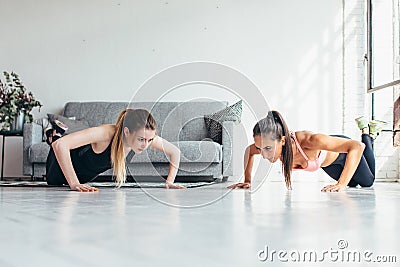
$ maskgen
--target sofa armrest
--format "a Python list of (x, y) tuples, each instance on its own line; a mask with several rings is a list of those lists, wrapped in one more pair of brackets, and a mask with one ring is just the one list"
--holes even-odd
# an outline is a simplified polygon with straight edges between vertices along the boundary
[(42, 142), (43, 134), (42, 126), (36, 123), (32, 122), (33, 123), (25, 123), (24, 126), (23, 134), (24, 138), (23, 140), (24, 148), (28, 148), (33, 144), (40, 143)]
[(222, 175), (225, 176), (232, 176), (233, 174), (233, 134), (234, 122), (232, 121), (224, 121), (222, 124), (222, 134), (223, 158)]
[(31, 123), (26, 123), (24, 124), (23, 133), (23, 171), (24, 175), (32, 175), (32, 170), (31, 163), (29, 160), (29, 148), (34, 144), (40, 143), (42, 142), (43, 134), (42, 126), (33, 122)]

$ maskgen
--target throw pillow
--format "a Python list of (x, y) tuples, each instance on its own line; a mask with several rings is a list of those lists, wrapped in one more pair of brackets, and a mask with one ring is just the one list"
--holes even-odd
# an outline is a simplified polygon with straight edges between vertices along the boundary
[(90, 128), (89, 124), (87, 121), (83, 120), (77, 120), (65, 117), (61, 115), (55, 114), (47, 114), (49, 119), (49, 121), (54, 122), (52, 121), (58, 120), (68, 126), (68, 130), (64, 133), (67, 134)]
[(222, 144), (222, 122), (227, 121), (233, 121), (237, 124), (241, 122), (242, 108), (242, 99), (236, 103), (221, 110), (215, 113), (204, 116), (205, 123), (207, 128), (209, 138), (218, 143)]

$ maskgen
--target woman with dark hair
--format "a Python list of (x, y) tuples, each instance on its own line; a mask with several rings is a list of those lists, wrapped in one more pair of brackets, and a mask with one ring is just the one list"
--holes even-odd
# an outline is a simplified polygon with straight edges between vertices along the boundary
[(336, 192), (344, 189), (348, 186), (353, 187), (359, 185), (363, 187), (371, 187), (375, 179), (375, 160), (372, 145), (374, 139), (381, 130), (380, 126), (385, 122), (379, 121), (371, 121), (369, 125), (365, 118), (361, 117), (356, 119), (359, 127), (362, 131), (361, 142), (353, 140), (347, 137), (340, 135), (330, 136), (322, 134), (316, 134), (306, 131), (294, 132), (290, 132), (283, 118), (279, 112), (275, 111), (270, 111), (267, 116), (259, 121), (255, 126), (253, 130), (254, 143), (246, 148), (244, 158), (245, 169), (244, 174), (245, 179), (243, 183), (238, 183), (228, 187), (232, 189), (237, 188), (250, 188), (251, 182), (251, 174), (253, 163), (253, 155), (260, 154), (266, 159), (273, 163), (279, 159), (282, 163), (282, 167), (287, 188), (291, 190), (291, 174), (292, 170), (296, 170), (315, 171), (321, 168), (331, 177), (338, 182), (324, 187), (323, 186), (322, 191)]
[(166, 181), (166, 188), (184, 188), (183, 186), (175, 185), (174, 182), (180, 161), (180, 151), (177, 147), (156, 135), (156, 123), (153, 116), (146, 110), (140, 109), (125, 109), (119, 115), (116, 124), (106, 124), (84, 130), (66, 135), (60, 138), (59, 126), (47, 131), (46, 136), (51, 147), (46, 164), (46, 180), (49, 185), (59, 185), (68, 184), (72, 190), (90, 192), (97, 191), (97, 188), (84, 184), (92, 180), (99, 174), (109, 169), (113, 168), (113, 172), (118, 188), (126, 181), (126, 159), (130, 159), (134, 154), (138, 154), (142, 152), (150, 146), (167, 154), (170, 159), (170, 169)]

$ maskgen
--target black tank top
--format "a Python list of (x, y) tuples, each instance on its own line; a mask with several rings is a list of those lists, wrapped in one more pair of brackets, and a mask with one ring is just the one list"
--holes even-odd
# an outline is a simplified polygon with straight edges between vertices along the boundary
[(85, 145), (72, 150), (71, 153), (71, 158), (74, 169), (78, 177), (81, 182), (85, 182), (90, 180), (99, 174), (111, 168), (111, 142), (104, 151), (100, 153), (95, 153), (92, 148), (91, 144)]
[[(112, 140), (104, 151), (100, 153), (95, 153), (92, 148), (91, 144), (85, 145), (72, 150), (71, 153), (71, 158), (74, 169), (78, 178), (82, 183), (87, 182), (91, 180), (101, 173), (112, 168), (111, 161), (111, 148)], [(130, 151), (126, 159), (129, 163), (134, 155), (134, 151)]]

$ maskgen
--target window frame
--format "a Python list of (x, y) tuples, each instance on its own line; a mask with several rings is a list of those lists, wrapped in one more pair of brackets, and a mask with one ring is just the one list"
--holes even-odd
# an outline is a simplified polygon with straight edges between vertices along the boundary
[[(388, 83), (375, 86), (372, 85), (373, 64), (372, 59), (373, 50), (372, 39), (372, 0), (367, 0), (367, 53), (365, 56), (367, 63), (367, 93), (372, 93), (376, 91), (391, 87), (400, 84), (400, 79), (395, 80), (395, 79)], [(399, 5), (399, 0), (393, 0), (394, 3), (397, 4), (397, 9), (393, 8), (397, 23), (395, 24), (394, 31), (399, 33), (399, 9), (398, 11)], [(395, 49), (395, 57), (400, 58), (400, 54), (399, 49)], [(398, 46), (399, 42), (399, 36), (395, 36), (395, 40), (394, 44)]]

